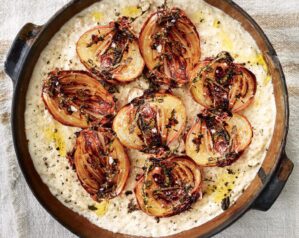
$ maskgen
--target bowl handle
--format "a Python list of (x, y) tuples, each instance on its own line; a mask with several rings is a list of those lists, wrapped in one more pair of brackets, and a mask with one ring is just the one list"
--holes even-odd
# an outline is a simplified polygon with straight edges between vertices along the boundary
[(40, 31), (42, 27), (31, 23), (26, 23), (28, 24), (24, 25), (17, 35), (13, 42), (9, 51), (4, 65), (5, 71), (10, 77), (15, 85), (20, 73), (22, 66), (31, 47)]
[(259, 196), (255, 201), (251, 208), (254, 209), (262, 211), (266, 211), (271, 208), (271, 207), (276, 200), (283, 189), (292, 171), (294, 166), (293, 162), (289, 159), (288, 158), (285, 152), (283, 152), (282, 157), (278, 166), (272, 177), (267, 185)]

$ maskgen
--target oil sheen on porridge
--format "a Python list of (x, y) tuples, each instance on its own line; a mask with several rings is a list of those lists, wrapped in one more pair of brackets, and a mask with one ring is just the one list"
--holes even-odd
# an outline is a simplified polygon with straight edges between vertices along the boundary
[[(40, 56), (33, 72), (27, 95), (25, 116), (26, 124), (26, 134), (29, 141), (29, 150), (36, 169), (43, 181), (54, 195), (66, 206), (89, 219), (92, 223), (111, 231), (140, 236), (162, 236), (174, 234), (201, 225), (222, 213), (221, 202), (225, 196), (230, 196), (230, 203), (234, 203), (254, 178), (264, 158), (272, 136), (276, 111), (271, 77), (261, 53), (252, 37), (242, 27), (239, 23), (226, 14), (202, 1), (182, 0), (169, 1), (169, 6), (175, 6), (183, 9), (196, 26), (200, 36), (201, 44), (202, 59), (213, 56), (224, 50), (230, 52), (237, 63), (244, 63), (257, 77), (257, 90), (254, 101), (243, 113), (249, 120), (253, 128), (253, 137), (252, 142), (240, 159), (231, 166), (224, 168), (204, 168), (203, 199), (196, 202), (191, 209), (173, 217), (163, 218), (158, 221), (139, 210), (131, 212), (127, 209), (129, 203), (135, 203), (135, 196), (132, 192), (135, 184), (135, 176), (142, 171), (141, 168), (148, 156), (136, 150), (127, 150), (131, 163), (130, 175), (123, 193), (119, 196), (109, 201), (95, 202), (80, 184), (66, 157), (67, 152), (71, 150), (75, 141), (75, 133), (81, 129), (62, 125), (54, 120), (45, 107), (41, 97), (42, 83), (49, 72), (56, 68), (66, 70), (70, 69), (85, 70), (76, 53), (76, 43), (81, 35), (89, 29), (97, 25), (104, 25), (117, 18), (118, 14), (135, 17), (141, 14), (141, 10), (137, 8), (137, 4), (146, 5), (150, 3), (134, 0), (129, 1), (113, 0), (104, 0), (94, 4), (75, 16), (62, 27), (51, 40)], [(144, 89), (148, 88), (148, 82), (141, 76), (137, 80), (125, 85), (118, 87), (120, 93), (116, 93), (118, 109), (136, 97), (142, 95)], [(202, 107), (193, 100), (187, 85), (180, 89), (174, 89), (172, 93), (183, 100), (187, 110), (188, 120), (186, 130), (190, 128)], [(152, 1), (150, 10), (132, 24), (137, 35), (148, 14), (162, 4), (162, 1)], [(171, 144), (171, 149), (178, 154), (185, 150), (184, 142), (179, 139)]]

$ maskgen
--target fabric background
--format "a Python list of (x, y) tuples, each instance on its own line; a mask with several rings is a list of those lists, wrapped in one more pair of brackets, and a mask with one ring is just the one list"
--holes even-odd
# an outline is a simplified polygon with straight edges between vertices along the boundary
[[(16, 237), (27, 238), (75, 237), (72, 233), (65, 229), (44, 210), (34, 197), (25, 182), (17, 163), (12, 142), (10, 124), (10, 113), (12, 94), (13, 90), (11, 80), (5, 75), (3, 66), (6, 55), (11, 43), (18, 31), (25, 23), (30, 22), (37, 24), (43, 24), (60, 8), (69, 1), (65, 0), (53, 0), (49, 1), (43, 0), (1, 0), (0, 5), (0, 117), (0, 179), (1, 183), (0, 190), (0, 238), (12, 238)], [(243, 8), (259, 23), (273, 44), (277, 52), (283, 66), (287, 81), (290, 99), (290, 127), (286, 149), (288, 155), (294, 162), (295, 168), (283, 192), (273, 206), (268, 212), (250, 211), (230, 227), (216, 237), (254, 237), (261, 238), (265, 237), (280, 238), (286, 237), (291, 238), (299, 237), (299, 147), (298, 143), (299, 133), (299, 0), (234, 0)]]

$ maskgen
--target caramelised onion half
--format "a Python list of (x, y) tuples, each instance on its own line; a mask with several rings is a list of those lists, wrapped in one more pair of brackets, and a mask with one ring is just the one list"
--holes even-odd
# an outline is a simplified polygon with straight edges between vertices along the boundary
[(71, 70), (69, 71), (54, 71), (50, 73), (48, 79), (44, 81), (42, 92), (42, 97), (46, 107), (55, 119), (64, 125), (85, 128), (94, 125), (103, 124), (109, 121), (111, 117), (115, 115), (115, 103), (112, 95), (108, 93), (102, 85), (88, 73), (84, 71), (75, 71)]
[(253, 135), (251, 126), (248, 120), (243, 116), (236, 113), (229, 115), (227, 113), (211, 112), (204, 111), (203, 113), (198, 115), (198, 119), (197, 121), (190, 130), (187, 135), (186, 142), (186, 154), (192, 158), (196, 163), (202, 166), (215, 166), (222, 167), (230, 165), (236, 161), (250, 144)]
[(244, 110), (252, 102), (256, 92), (256, 86), (257, 84), (255, 75), (243, 66), (239, 64), (234, 63), (232, 58), (228, 52), (222, 52), (214, 59), (208, 59), (200, 63), (201, 68), (197, 77), (193, 81), (191, 88), (191, 92), (195, 100), (200, 104), (206, 108), (228, 109), (234, 112)]
[(103, 78), (112, 83), (116, 81), (121, 82), (128, 82), (133, 80), (141, 74), (144, 67), (144, 61), (140, 53), (137, 38), (130, 29), (129, 18), (123, 17), (117, 21), (109, 23), (109, 25), (96, 27), (88, 31), (82, 35), (77, 43), (77, 53), (81, 61), (90, 72)]
[(113, 122), (113, 128), (121, 142), (123, 144), (128, 148), (142, 150), (143, 152), (156, 154), (165, 151), (170, 143), (181, 135), (186, 123), (186, 110), (182, 101), (178, 98), (170, 94), (164, 93), (155, 93), (155, 94), (143, 96), (135, 99), (132, 102), (121, 109), (116, 116)]
[(177, 8), (170, 9), (164, 8), (152, 14), (143, 25), (139, 39), (139, 44), (145, 63), (149, 70), (157, 76), (157, 82), (173, 86), (180, 86), (189, 82), (199, 62), (201, 54), (200, 47), (200, 41), (198, 33), (195, 26), (182, 10)]
[(201, 197), (201, 187), (202, 175), (200, 167), (192, 160), (186, 156), (180, 157), (173, 157), (163, 160), (152, 160), (145, 173), (136, 184), (135, 191), (135, 195), (139, 206), (141, 210), (149, 215), (157, 217), (169, 217), (180, 213), (190, 208), (193, 203)]
[(128, 157), (122, 145), (111, 130), (106, 128), (94, 128), (92, 129), (86, 129), (81, 131), (78, 135), (74, 150), (69, 154), (69, 158), (75, 169), (79, 180), (84, 188), (91, 196), (94, 200), (99, 201), (102, 199), (110, 199), (120, 194), (124, 187), (129, 174), (130, 164)]

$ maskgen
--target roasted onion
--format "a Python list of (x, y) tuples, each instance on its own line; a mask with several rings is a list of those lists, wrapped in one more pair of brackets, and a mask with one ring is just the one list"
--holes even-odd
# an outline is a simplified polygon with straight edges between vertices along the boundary
[(122, 16), (118, 21), (112, 22), (106, 26), (99, 26), (88, 31), (82, 35), (77, 43), (77, 53), (81, 61), (89, 71), (96, 75), (100, 76), (108, 81), (113, 83), (116, 79), (119, 82), (128, 82), (133, 80), (141, 74), (144, 67), (144, 61), (139, 51), (138, 40), (135, 35), (131, 32), (128, 18)]
[(156, 154), (160, 151), (164, 152), (168, 145), (182, 133), (186, 122), (186, 110), (182, 101), (173, 95), (164, 93), (155, 93), (157, 94), (143, 96), (135, 99), (132, 102), (121, 109), (116, 116), (113, 122), (113, 128), (122, 144), (129, 148), (141, 150), (147, 153), (152, 153)]
[(186, 153), (198, 164), (202, 166), (215, 166), (222, 167), (230, 165), (238, 159), (251, 142), (252, 136), (252, 128), (248, 120), (243, 116), (236, 113), (230, 115), (227, 113), (220, 113), (216, 111), (205, 111), (198, 115), (198, 119), (189, 132), (186, 139)]
[(54, 71), (49, 74), (48, 79), (44, 82), (42, 92), (42, 97), (46, 107), (55, 119), (64, 125), (85, 128), (94, 125), (103, 124), (109, 121), (111, 117), (115, 114), (115, 103), (112, 97), (101, 84), (88, 73), (84, 71)]
[(146, 65), (150, 71), (156, 75), (156, 79), (158, 82), (173, 86), (180, 86), (189, 82), (199, 62), (201, 53), (200, 50), (200, 41), (198, 33), (195, 26), (182, 10), (177, 8), (170, 9), (164, 8), (152, 14), (143, 25), (139, 39), (139, 46)]
[(227, 109), (234, 112), (240, 111), (246, 108), (253, 100), (256, 90), (256, 79), (254, 74), (243, 66), (239, 64), (233, 63), (233, 59), (228, 52), (222, 52), (214, 59), (208, 59), (200, 63), (201, 68), (197, 77), (193, 81), (191, 88), (191, 92), (195, 100), (200, 104), (206, 108), (214, 108)]
[(135, 191), (136, 199), (141, 210), (149, 215), (157, 217), (167, 217), (178, 214), (190, 208), (193, 203), (201, 196), (201, 171), (199, 166), (187, 156), (183, 156), (181, 157), (174, 157), (163, 160), (152, 159), (145, 173), (136, 184)]
[(94, 200), (99, 201), (102, 199), (109, 199), (114, 197), (121, 193), (121, 192), (124, 187), (129, 174), (130, 164), (128, 157), (122, 145), (110, 129), (102, 128), (96, 128), (92, 129), (85, 129), (80, 132), (76, 140), (76, 144), (74, 150), (69, 154), (69, 158), (75, 169), (79, 180), (84, 188), (91, 196)]

